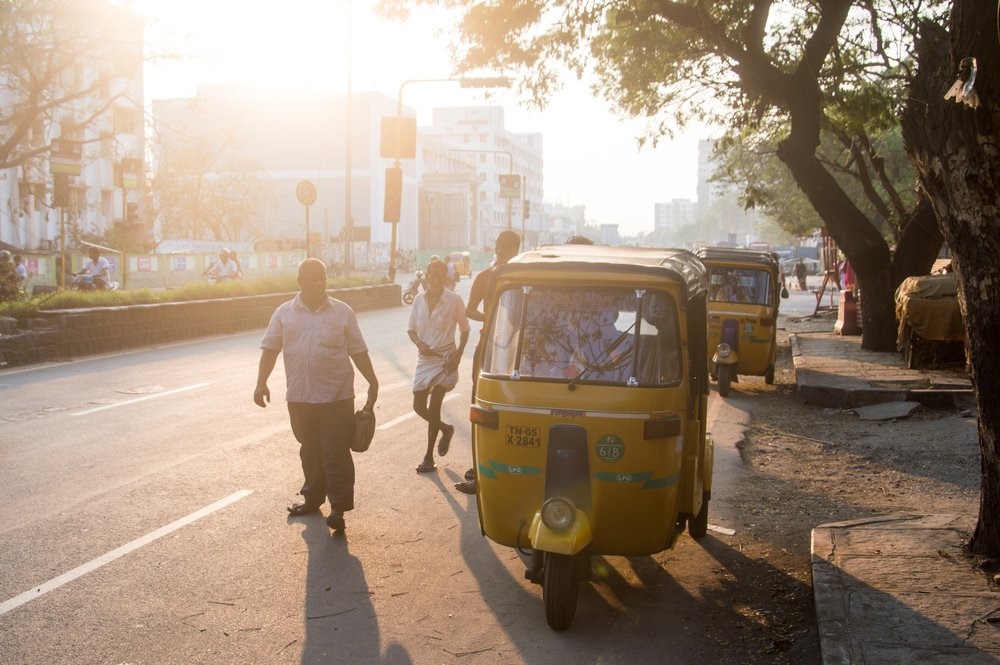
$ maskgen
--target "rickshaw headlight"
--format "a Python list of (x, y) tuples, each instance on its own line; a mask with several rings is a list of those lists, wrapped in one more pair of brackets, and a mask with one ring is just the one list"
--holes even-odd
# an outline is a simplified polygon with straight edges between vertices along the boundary
[(568, 499), (560, 497), (555, 497), (545, 501), (541, 510), (541, 518), (543, 523), (549, 528), (555, 531), (564, 531), (572, 526), (575, 521), (576, 515), (576, 508), (572, 501)]
[(717, 353), (719, 357), (724, 358), (728, 358), (732, 353), (732, 349), (728, 343), (723, 342), (718, 345), (717, 349)]

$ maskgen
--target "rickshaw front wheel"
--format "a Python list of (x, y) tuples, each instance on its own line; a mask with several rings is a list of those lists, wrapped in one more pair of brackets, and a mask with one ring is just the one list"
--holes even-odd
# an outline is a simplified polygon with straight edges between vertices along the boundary
[(688, 530), (691, 537), (697, 540), (702, 538), (707, 534), (708, 522), (708, 508), (709, 500), (707, 496), (703, 496), (703, 499), (700, 511), (696, 516), (688, 521)]
[(572, 555), (558, 554), (546, 552), (545, 557), (543, 587), (543, 596), (547, 622), (552, 629), (559, 631), (567, 629), (571, 624), (575, 615), (579, 586), (577, 575), (577, 564), (576, 557)]
[(767, 367), (765, 374), (765, 383), (768, 385), (773, 385), (775, 378), (775, 366), (772, 364)]
[(730, 391), (730, 387), (732, 379), (733, 367), (732, 365), (720, 365), (717, 367), (718, 381), (718, 392), (721, 397), (727, 397)]

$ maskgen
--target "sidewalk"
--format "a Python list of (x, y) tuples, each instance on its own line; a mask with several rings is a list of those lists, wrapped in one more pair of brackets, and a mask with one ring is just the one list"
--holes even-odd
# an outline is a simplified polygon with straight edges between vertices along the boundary
[[(974, 505), (968, 515), (898, 515), (820, 525), (812, 531), (812, 570), (814, 599), (823, 665), (860, 664), (969, 664), (1000, 663), (1000, 596), (988, 585), (988, 573), (975, 568), (959, 549), (975, 527)], [(831, 333), (790, 334), (798, 398), (806, 403), (839, 408), (884, 410), (885, 418), (910, 401), (939, 402), (971, 393), (971, 383), (961, 370), (926, 371), (906, 369), (902, 354), (863, 352), (859, 337)]]

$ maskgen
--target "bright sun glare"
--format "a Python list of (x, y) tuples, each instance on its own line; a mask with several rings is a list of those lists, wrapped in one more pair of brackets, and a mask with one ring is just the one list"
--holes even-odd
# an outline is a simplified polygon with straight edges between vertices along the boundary
[(446, 76), (451, 69), (445, 58), (445, 43), (434, 36), (434, 26), (390, 23), (373, 17), (369, 3), (326, 0), (296, 0), (280, 3), (258, 0), (239, 2), (232, 0), (137, 0), (136, 10), (148, 19), (147, 38), (153, 49), (179, 52), (180, 61), (165, 62), (158, 72), (150, 72), (151, 96), (193, 95), (196, 81), (239, 81), (266, 86), (304, 87), (319, 90), (345, 90), (347, 83), (349, 58), (353, 87), (391, 92), (400, 81), (433, 73)]
[[(146, 18), (147, 53), (172, 53), (178, 56), (145, 67), (146, 103), (153, 99), (195, 96), (199, 84), (242, 82), (269, 88), (281, 87), (328, 91), (346, 91), (350, 61), (351, 85), (354, 91), (378, 91), (394, 99), (402, 81), (450, 78), (454, 70), (448, 58), (449, 24), (440, 10), (417, 12), (406, 25), (375, 18), (372, 0), (130, 0), (136, 11)], [(611, 116), (604, 101), (594, 99), (581, 84), (554, 99), (545, 112), (525, 111), (514, 91), (495, 91), (493, 97), (447, 84), (407, 86), (404, 103), (417, 111), (419, 124), (430, 124), (434, 107), (497, 104), (505, 109), (507, 129), (517, 132), (541, 132), (544, 136), (546, 201), (587, 206), (588, 217), (597, 221), (620, 222), (629, 230), (652, 228), (653, 202), (694, 197), (697, 136), (690, 134), (681, 142), (665, 142), (657, 149), (635, 150), (635, 139), (641, 121), (619, 122)]]

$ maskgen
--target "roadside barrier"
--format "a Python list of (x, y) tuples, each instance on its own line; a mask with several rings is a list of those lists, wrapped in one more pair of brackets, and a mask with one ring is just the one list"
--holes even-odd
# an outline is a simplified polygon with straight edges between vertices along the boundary
[[(35, 318), (20, 322), (10, 318), (0, 319), (0, 366), (15, 366), (118, 351), (125, 349), (255, 329), (265, 327), (277, 306), (295, 296), (294, 292), (170, 303), (64, 310), (42, 310)], [(401, 306), (401, 288), (398, 283), (330, 290), (331, 296), (348, 304), (357, 312)]]

